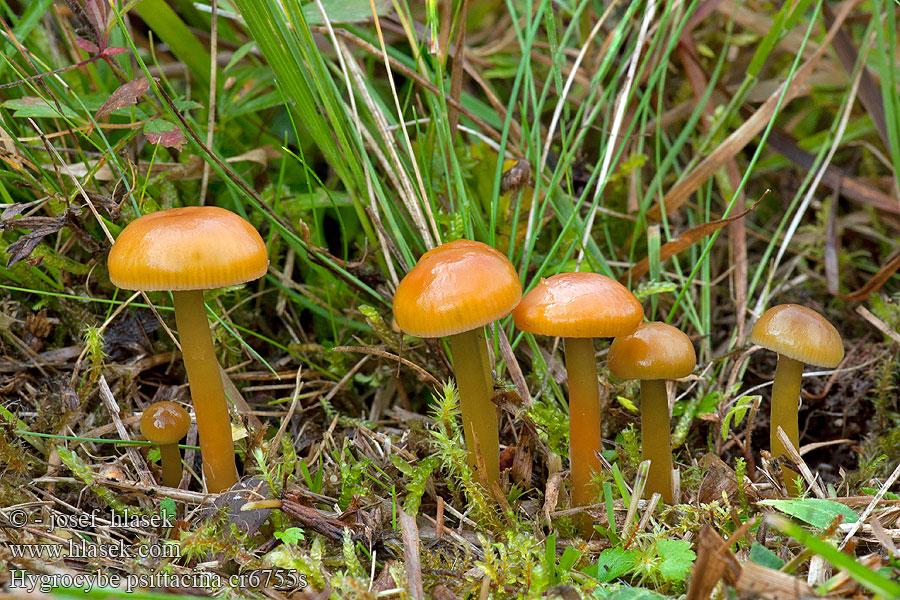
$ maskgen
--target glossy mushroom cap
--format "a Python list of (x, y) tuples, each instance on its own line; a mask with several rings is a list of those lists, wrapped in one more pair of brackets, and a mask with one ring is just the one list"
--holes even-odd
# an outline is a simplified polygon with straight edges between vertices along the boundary
[(145, 291), (210, 289), (243, 283), (263, 276), (268, 268), (268, 257), (264, 242), (254, 227), (239, 215), (219, 207), (207, 206), (170, 209), (147, 214), (133, 221), (122, 230), (109, 253), (108, 265), (111, 282), (120, 288)]
[(660, 322), (650, 322), (641, 324), (632, 334), (617, 338), (612, 342), (608, 356), (608, 368), (619, 379), (634, 380), (675, 379), (686, 376), (691, 373), (696, 365), (696, 356), (694, 348), (688, 336), (676, 327)]
[(833, 325), (816, 311), (801, 305), (786, 304), (773, 307), (767, 310), (754, 325), (750, 336), (751, 342), (792, 359), (819, 367), (834, 368), (840, 363), (844, 356), (844, 350), (840, 335)]
[(411, 335), (428, 338), (452, 335), (480, 327), (508, 315), (520, 300), (522, 292), (517, 272), (505, 255), (481, 242), (466, 240), (458, 240), (440, 246), (425, 253), (399, 284), (393, 300), (393, 314), (401, 330)]
[(175, 444), (186, 435), (190, 426), (190, 418), (187, 412), (179, 405), (169, 401), (161, 401), (153, 404), (144, 411), (141, 420), (141, 431), (145, 438), (154, 443), (164, 445)]
[(615, 280), (599, 274), (587, 272), (557, 274), (541, 280), (522, 300), (512, 313), (517, 327), (521, 330), (536, 334), (569, 338), (615, 337), (631, 333), (641, 322), (644, 316), (642, 305), (629, 290)]

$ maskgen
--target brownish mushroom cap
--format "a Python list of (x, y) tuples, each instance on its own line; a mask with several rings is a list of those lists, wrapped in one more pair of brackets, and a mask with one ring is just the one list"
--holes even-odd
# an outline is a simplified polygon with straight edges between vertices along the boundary
[(659, 322), (641, 323), (634, 332), (627, 336), (616, 338), (611, 344), (608, 356), (608, 366), (611, 372), (620, 379), (633, 380), (673, 379), (684, 377), (691, 373), (696, 365), (696, 354), (690, 339), (685, 333), (673, 326)]
[(669, 408), (665, 380), (683, 377), (689, 374), (696, 366), (696, 354), (688, 336), (677, 328), (661, 322), (642, 323), (632, 334), (613, 340), (608, 357), (608, 367), (617, 378), (641, 380), (641, 407), (642, 459), (651, 461), (643, 496), (650, 498), (653, 493), (659, 493), (666, 504), (674, 502), (673, 470)]
[(633, 294), (620, 283), (604, 275), (587, 272), (557, 274), (541, 280), (522, 300), (513, 312), (516, 325), (521, 330), (541, 335), (574, 338), (614, 337), (628, 334), (636, 328), (643, 318), (643, 308)]
[(834, 326), (819, 313), (804, 306), (793, 304), (785, 304), (769, 308), (754, 325), (750, 338), (753, 343), (792, 359), (819, 367), (834, 368), (844, 359), (844, 349), (840, 335)]
[(174, 402), (168, 401), (161, 401), (153, 404), (144, 411), (140, 422), (142, 434), (151, 442), (162, 445), (175, 444), (186, 435), (190, 426), (190, 417), (186, 410)]
[(250, 223), (233, 212), (215, 206), (175, 208), (146, 214), (127, 225), (119, 235), (109, 253), (108, 266), (111, 282), (120, 288), (146, 291), (211, 289), (233, 285), (257, 279), (267, 273), (268, 257), (265, 245), (260, 235)]
[(393, 302), (394, 317), (402, 331), (414, 336), (430, 338), (447, 336), (481, 327), (509, 314), (520, 300), (522, 291), (518, 275), (514, 267), (505, 255), (483, 243), (469, 240), (457, 240), (438, 247), (424, 254), (413, 269), (406, 275), (397, 288)]
[[(754, 325), (750, 337), (752, 342), (777, 353), (778, 361), (772, 389), (770, 416), (770, 451), (772, 456), (778, 458), (789, 454), (785, 445), (779, 437), (777, 429), (782, 428), (787, 439), (794, 448), (799, 448), (798, 407), (804, 363), (830, 368), (836, 367), (843, 360), (844, 350), (840, 336), (835, 327), (816, 311), (800, 305), (786, 304), (769, 308)], [(782, 472), (789, 495), (798, 496), (802, 490), (796, 483), (800, 476), (787, 464), (782, 464)]]

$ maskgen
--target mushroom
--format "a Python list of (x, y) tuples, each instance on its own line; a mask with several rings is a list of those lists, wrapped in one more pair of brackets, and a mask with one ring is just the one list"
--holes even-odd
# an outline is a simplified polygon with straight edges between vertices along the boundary
[(182, 476), (182, 466), (181, 457), (178, 446), (178, 441), (186, 435), (190, 425), (190, 418), (186, 410), (174, 402), (168, 401), (160, 401), (153, 404), (144, 411), (140, 423), (142, 433), (147, 440), (159, 445), (161, 457), (162, 483), (168, 487), (178, 487)]
[(608, 357), (608, 366), (613, 375), (621, 379), (641, 381), (641, 422), (642, 460), (650, 460), (650, 467), (643, 497), (650, 498), (655, 493), (659, 493), (665, 503), (671, 504), (674, 500), (669, 406), (665, 380), (686, 377), (696, 366), (696, 353), (688, 336), (677, 328), (661, 322), (642, 323), (632, 334), (613, 340)]
[[(799, 449), (798, 406), (800, 397), (801, 381), (804, 362), (821, 367), (834, 368), (843, 360), (844, 350), (840, 335), (833, 325), (814, 310), (800, 305), (786, 304), (769, 308), (754, 325), (750, 338), (752, 343), (757, 344), (778, 354), (771, 399), (770, 434), (770, 450), (772, 457), (786, 456), (785, 447), (777, 436), (778, 426), (782, 428), (794, 447)], [(782, 472), (789, 494), (796, 497), (801, 491), (796, 484), (797, 473), (782, 464)]]
[(109, 253), (108, 266), (111, 281), (120, 288), (147, 291), (172, 290), (175, 314), (196, 417), (207, 491), (217, 493), (232, 486), (237, 480), (231, 424), (220, 371), (212, 341), (202, 290), (234, 285), (257, 279), (266, 273), (268, 266), (266, 247), (258, 232), (243, 218), (225, 209), (210, 206), (178, 208), (147, 214), (128, 224), (121, 232)]
[(521, 298), (521, 285), (515, 268), (505, 255), (483, 243), (469, 240), (456, 240), (426, 252), (398, 285), (393, 301), (393, 314), (401, 330), (410, 335), (426, 338), (449, 336), (455, 375), (459, 392), (463, 426), (470, 464), (476, 464), (476, 441), (485, 466), (488, 487), (499, 479), (499, 449), (497, 412), (493, 402), (493, 384), (484, 333), (484, 326), (509, 314)]
[[(621, 336), (631, 332), (638, 326), (643, 318), (643, 307), (629, 290), (613, 279), (596, 273), (577, 272), (557, 274), (541, 280), (522, 300), (513, 313), (516, 326), (525, 332), (564, 338), (565, 356), (569, 393), (570, 462), (573, 505), (581, 506), (593, 503), (596, 497), (589, 489), (594, 471), (599, 472), (601, 465), (596, 455), (602, 450), (600, 401), (597, 369), (592, 338)], [(588, 532), (589, 526), (582, 526), (582, 531)]]

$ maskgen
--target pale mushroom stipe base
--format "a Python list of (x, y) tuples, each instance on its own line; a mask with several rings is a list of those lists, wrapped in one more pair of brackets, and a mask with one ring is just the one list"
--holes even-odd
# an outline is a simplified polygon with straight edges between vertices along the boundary
[(141, 216), (124, 228), (109, 253), (108, 266), (111, 281), (120, 288), (148, 291), (172, 290), (177, 326), (196, 416), (206, 486), (208, 491), (218, 493), (234, 485), (238, 480), (227, 402), (213, 345), (202, 290), (245, 283), (263, 276), (269, 267), (265, 243), (252, 225), (235, 213), (216, 207), (188, 207), (165, 210)]

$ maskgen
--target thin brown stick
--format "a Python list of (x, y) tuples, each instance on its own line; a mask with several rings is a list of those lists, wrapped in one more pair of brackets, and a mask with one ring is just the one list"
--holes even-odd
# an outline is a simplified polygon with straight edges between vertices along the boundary
[(392, 360), (396, 360), (400, 364), (410, 367), (435, 386), (441, 386), (440, 382), (433, 376), (421, 367), (406, 359), (396, 355), (374, 347), (356, 346), (338, 346), (332, 350), (342, 352), (356, 352), (378, 356)]

